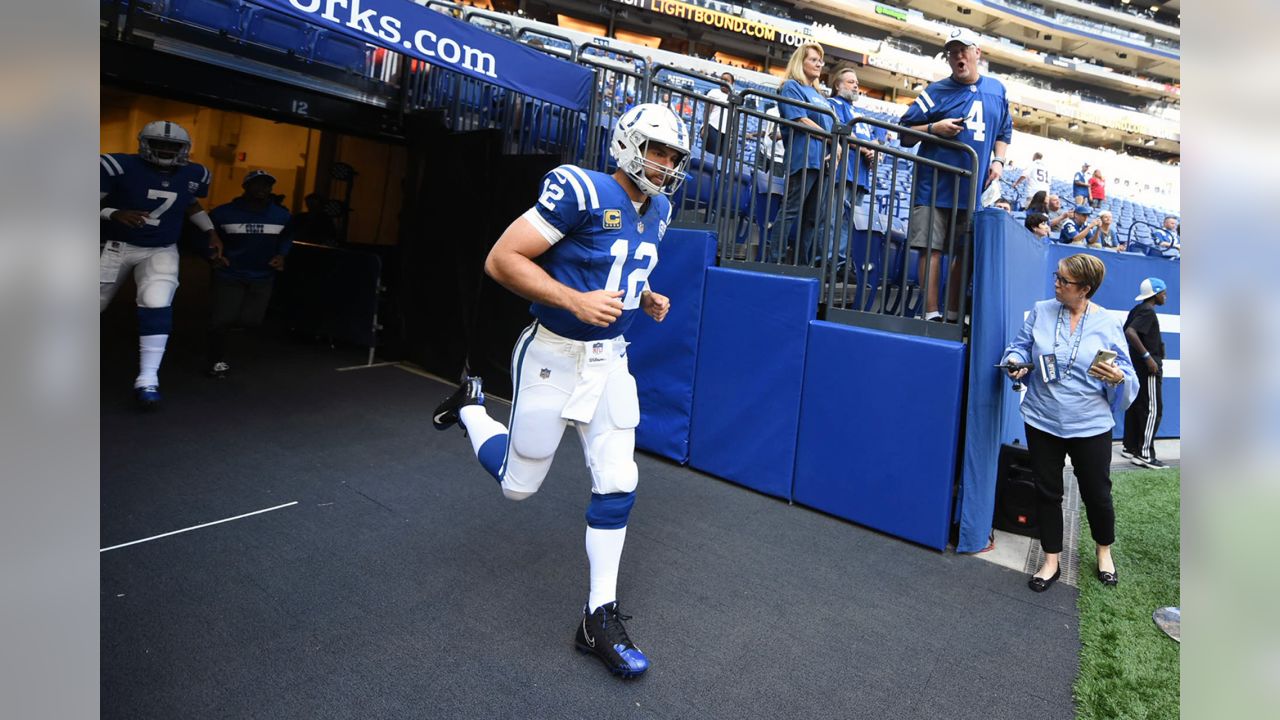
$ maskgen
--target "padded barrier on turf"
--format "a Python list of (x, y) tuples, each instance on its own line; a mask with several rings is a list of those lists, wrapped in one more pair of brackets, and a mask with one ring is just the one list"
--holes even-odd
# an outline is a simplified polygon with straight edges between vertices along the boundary
[(764, 493), (787, 499), (791, 498), (808, 326), (816, 311), (819, 286), (816, 279), (793, 278), (721, 268), (708, 268), (698, 353), (690, 439), (690, 464), (698, 469)]
[(1169, 302), (1159, 310), (1169, 359), (1163, 388), (1166, 405), (1159, 437), (1178, 437), (1181, 428), (1178, 419), (1179, 377), (1168, 377), (1180, 369), (1179, 262), (1130, 254), (1096, 251), (1037, 240), (1021, 225), (1000, 210), (984, 210), (975, 215), (974, 307), (962, 485), (956, 504), (956, 516), (961, 528), (956, 552), (979, 552), (987, 546), (991, 528), (999, 445), (1016, 439), (1025, 444), (1024, 431), (1018, 404), (1019, 397), (994, 366), (1003, 359), (1003, 350), (1022, 326), (1024, 314), (1036, 301), (1053, 296), (1052, 274), (1059, 259), (1082, 251), (1096, 254), (1107, 266), (1107, 275), (1093, 300), (1122, 317), (1134, 305), (1140, 281), (1147, 276), (1158, 276), (1168, 283)]
[(716, 236), (708, 231), (671, 228), (664, 237), (659, 250), (660, 261), (649, 279), (651, 289), (671, 298), (671, 309), (662, 323), (656, 323), (646, 315), (636, 318), (627, 334), (630, 370), (637, 380), (641, 414), (635, 442), (639, 448), (682, 463), (688, 462), (690, 425), (694, 395), (694, 379), (707, 268), (715, 263)]
[(956, 471), (966, 347), (961, 343), (815, 321), (810, 323), (800, 418), (794, 488), (795, 502), (943, 551), (948, 541), (952, 490)]

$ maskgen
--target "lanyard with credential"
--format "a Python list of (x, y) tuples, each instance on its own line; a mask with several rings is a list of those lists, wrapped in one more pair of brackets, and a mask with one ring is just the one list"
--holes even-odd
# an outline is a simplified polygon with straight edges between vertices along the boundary
[[(1065, 371), (1062, 372), (1062, 376), (1066, 377), (1070, 372), (1078, 353), (1079, 348), (1083, 337), (1084, 326), (1089, 310), (1088, 304), (1079, 322), (1078, 332), (1071, 351)], [(1063, 324), (1063, 311), (1066, 307), (1060, 305), (1055, 328), (1055, 335), (1053, 349), (1053, 354), (1056, 359), (1058, 354), (1059, 341)]]

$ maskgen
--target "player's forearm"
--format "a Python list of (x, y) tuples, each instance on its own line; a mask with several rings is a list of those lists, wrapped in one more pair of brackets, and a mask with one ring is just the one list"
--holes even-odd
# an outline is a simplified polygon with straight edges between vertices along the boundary
[(571, 309), (572, 299), (577, 292), (551, 277), (545, 270), (532, 260), (515, 252), (497, 253), (490, 252), (485, 264), (485, 270), (488, 275), (505, 288), (529, 301), (564, 309)]

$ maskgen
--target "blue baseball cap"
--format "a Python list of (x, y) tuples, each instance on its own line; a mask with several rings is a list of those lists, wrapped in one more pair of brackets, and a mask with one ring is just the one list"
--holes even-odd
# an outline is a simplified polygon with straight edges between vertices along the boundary
[(1162, 279), (1155, 277), (1150, 277), (1143, 280), (1140, 285), (1140, 294), (1134, 299), (1137, 301), (1143, 301), (1154, 296), (1167, 289), (1166, 283)]
[(1087, 216), (1091, 215), (1092, 209), (1089, 205), (1085, 204), (1079, 204), (1074, 207), (1074, 212)]
[(242, 182), (242, 187), (247, 185), (252, 181), (259, 178), (265, 178), (274, 184), (276, 182), (276, 178), (265, 170), (257, 169), (247, 173)]

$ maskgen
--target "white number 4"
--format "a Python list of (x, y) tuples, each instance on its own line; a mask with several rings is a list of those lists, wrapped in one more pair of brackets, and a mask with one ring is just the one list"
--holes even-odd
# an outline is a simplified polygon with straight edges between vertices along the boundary
[[(658, 259), (656, 246), (649, 242), (641, 242), (635, 251), (634, 259), (639, 260), (649, 259), (645, 266), (638, 267), (629, 274), (627, 280), (627, 291), (623, 298), (624, 311), (639, 308), (641, 294), (645, 288), (648, 276), (656, 265)], [(610, 253), (614, 258), (606, 284), (606, 290), (615, 291), (621, 289), (621, 277), (624, 266), (628, 258), (629, 242), (624, 239), (619, 239), (610, 247)]]
[(972, 131), (974, 140), (980, 142), (985, 141), (985, 124), (983, 120), (983, 108), (981, 100), (977, 100), (972, 103), (965, 118), (965, 127)]
[(173, 205), (178, 196), (176, 192), (150, 189), (147, 194), (148, 199), (163, 199), (164, 201), (159, 207), (151, 211), (145, 221), (146, 225), (157, 226), (160, 224), (159, 218)]

